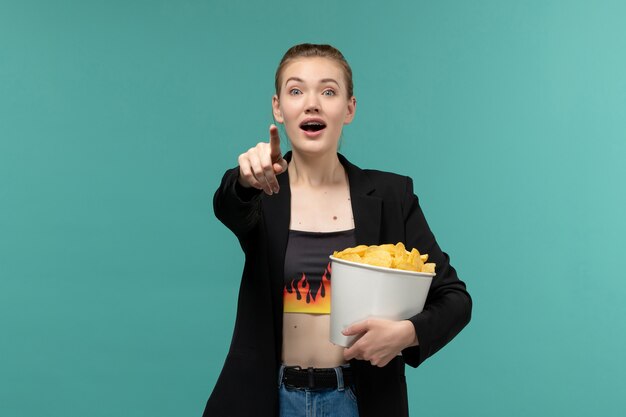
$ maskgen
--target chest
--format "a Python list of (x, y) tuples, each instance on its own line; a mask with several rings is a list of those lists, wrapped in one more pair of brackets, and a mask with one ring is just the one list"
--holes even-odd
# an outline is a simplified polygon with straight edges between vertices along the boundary
[(340, 230), (345, 230), (354, 228), (354, 221), (351, 198), (348, 186), (346, 186), (320, 190), (302, 189), (296, 188), (291, 190), (291, 208), (290, 229), (311, 231), (318, 232), (330, 232)]

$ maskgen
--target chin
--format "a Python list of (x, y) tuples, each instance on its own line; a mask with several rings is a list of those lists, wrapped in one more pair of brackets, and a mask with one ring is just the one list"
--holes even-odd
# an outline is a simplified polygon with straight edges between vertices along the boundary
[(293, 132), (287, 132), (290, 139), (292, 149), (297, 153), (312, 155), (323, 155), (332, 152), (336, 153), (338, 149), (340, 131), (337, 135), (337, 138), (333, 139), (332, 137), (334, 132), (330, 131), (327, 129), (323, 129), (318, 132), (309, 132), (298, 128)]

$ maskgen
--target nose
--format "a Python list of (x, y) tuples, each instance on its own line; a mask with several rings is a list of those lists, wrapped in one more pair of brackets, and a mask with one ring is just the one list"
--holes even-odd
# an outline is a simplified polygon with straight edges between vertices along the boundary
[(317, 99), (317, 97), (311, 96), (310, 96), (306, 104), (305, 111), (305, 113), (319, 113), (320, 109), (319, 103)]

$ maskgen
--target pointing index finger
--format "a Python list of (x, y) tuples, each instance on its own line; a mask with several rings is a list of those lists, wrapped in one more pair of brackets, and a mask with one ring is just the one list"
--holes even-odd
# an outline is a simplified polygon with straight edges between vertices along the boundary
[(269, 129), (270, 133), (270, 150), (271, 150), (270, 154), (273, 162), (278, 162), (282, 157), (280, 146), (280, 138), (278, 128), (273, 124), (271, 124)]

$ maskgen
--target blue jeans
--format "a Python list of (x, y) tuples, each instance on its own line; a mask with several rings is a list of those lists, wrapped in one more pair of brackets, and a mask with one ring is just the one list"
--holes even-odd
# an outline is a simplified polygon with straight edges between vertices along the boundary
[(354, 387), (350, 386), (345, 386), (343, 382), (343, 376), (341, 367), (334, 368), (337, 375), (338, 387), (329, 389), (315, 389), (287, 387), (282, 381), (284, 366), (281, 366), (279, 374), (279, 397), (280, 417), (358, 417), (357, 401), (354, 392)]

